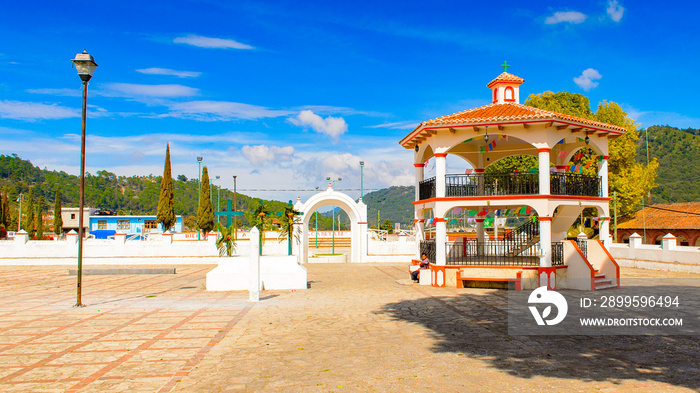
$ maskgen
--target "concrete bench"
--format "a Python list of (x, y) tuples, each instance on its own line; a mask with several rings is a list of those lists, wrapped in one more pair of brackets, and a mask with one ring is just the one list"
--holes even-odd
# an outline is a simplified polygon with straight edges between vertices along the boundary
[(521, 278), (522, 272), (517, 272), (515, 278), (511, 277), (464, 277), (461, 270), (459, 270), (456, 275), (456, 284), (457, 288), (464, 288), (464, 281), (470, 281), (493, 282), (507, 282), (510, 288), (510, 283), (514, 283), (514, 288), (517, 292), (521, 290)]
[(409, 275), (414, 271), (418, 270), (422, 270), (419, 276), (419, 285), (431, 285), (430, 269), (421, 269), (420, 266), (421, 261), (419, 260), (413, 259), (409, 265)]

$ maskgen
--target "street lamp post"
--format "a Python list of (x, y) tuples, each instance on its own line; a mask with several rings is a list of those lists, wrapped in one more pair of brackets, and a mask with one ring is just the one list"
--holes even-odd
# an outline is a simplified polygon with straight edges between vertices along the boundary
[(21, 211), (22, 205), (23, 195), (21, 192), (18, 199), (19, 204), (18, 215), (18, 227), (17, 231), (19, 232), (21, 229)]
[[(333, 207), (332, 212), (332, 254), (335, 254), (335, 207)], [(333, 180), (332, 181), (330, 177), (327, 177), (326, 180), (329, 181), (329, 185), (332, 189), (332, 184), (338, 182), (342, 181), (342, 178), (339, 177), (337, 180)]]
[(360, 199), (364, 198), (363, 197), (363, 175), (364, 161), (360, 161), (359, 164), (360, 164), (361, 172), (361, 194)]
[[(236, 183), (237, 176), (233, 174), (234, 188), (234, 200), (233, 211), (236, 212), (237, 210), (237, 200), (236, 196), (237, 192), (237, 181)], [(237, 240), (237, 219), (235, 215), (233, 216), (234, 224), (234, 241)]]
[(77, 296), (76, 307), (84, 307), (81, 297), (82, 265), (82, 250), (84, 233), (83, 228), (84, 192), (85, 167), (86, 125), (87, 99), (87, 90), (88, 84), (97, 66), (93, 57), (85, 51), (76, 55), (75, 59), (71, 60), (78, 73), (83, 85), (82, 106), (82, 124), (81, 147), (80, 178), (79, 198), (78, 251), (77, 288)]
[[(203, 160), (203, 156), (197, 156), (198, 166), (198, 199), (197, 212), (198, 214), (198, 210), (200, 203), (201, 205), (201, 164)], [(198, 241), (201, 240), (200, 236), (201, 236), (200, 232), (201, 232), (199, 228), (198, 229)]]

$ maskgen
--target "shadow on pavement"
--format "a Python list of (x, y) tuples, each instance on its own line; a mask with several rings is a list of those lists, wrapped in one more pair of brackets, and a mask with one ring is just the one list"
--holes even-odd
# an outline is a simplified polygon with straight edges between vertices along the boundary
[(432, 330), (436, 342), (433, 351), (438, 352), (450, 352), (488, 362), (494, 367), (521, 378), (540, 376), (591, 381), (606, 381), (614, 383), (624, 380), (651, 380), (693, 389), (700, 389), (700, 340), (697, 336), (508, 336), (507, 291), (484, 290), (478, 293), (462, 294), (452, 297), (430, 297), (387, 304), (379, 312), (398, 320), (421, 325)]

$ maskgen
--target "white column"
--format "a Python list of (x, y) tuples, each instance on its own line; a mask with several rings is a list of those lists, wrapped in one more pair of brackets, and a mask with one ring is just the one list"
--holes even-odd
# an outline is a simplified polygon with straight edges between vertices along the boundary
[(446, 165), (446, 153), (435, 153), (436, 164), (436, 197), (441, 198), (445, 197), (446, 185), (445, 187)]
[(485, 240), (484, 219), (476, 219), (477, 225), (476, 230), (477, 238), (478, 242), (482, 242), (481, 243), (485, 242)]
[(604, 157), (599, 166), (599, 176), (601, 177), (601, 181), (602, 197), (608, 197), (608, 156), (604, 156)]
[(551, 254), (552, 243), (551, 240), (551, 217), (540, 217), (539, 223), (540, 231), (540, 245), (542, 253), (540, 257), (540, 267), (552, 267)]
[(549, 158), (551, 149), (547, 148), (538, 149), (538, 159), (539, 167), (538, 165), (539, 175), (539, 195), (546, 195), (550, 194), (550, 172), (549, 168), (550, 160)]
[(424, 226), (424, 222), (423, 218), (424, 212), (422, 208), (415, 207), (414, 212), (414, 219), (417, 220), (414, 225), (415, 233), (415, 250), (416, 259), (420, 259), (420, 243), (425, 240)]
[(261, 288), (260, 273), (260, 254), (259, 250), (260, 242), (260, 233), (257, 227), (253, 227), (250, 233), (250, 246), (249, 269), (249, 302), (259, 302), (259, 293)]
[(446, 242), (447, 238), (446, 223), (444, 219), (440, 218), (435, 218), (435, 228), (436, 258), (435, 265), (446, 265)]
[(425, 164), (421, 163), (414, 163), (415, 171), (415, 201), (421, 200), (420, 199), (420, 182), (424, 180), (424, 168)]

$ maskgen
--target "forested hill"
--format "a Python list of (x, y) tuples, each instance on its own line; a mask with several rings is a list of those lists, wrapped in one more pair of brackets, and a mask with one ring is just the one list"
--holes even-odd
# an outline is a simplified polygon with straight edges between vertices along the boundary
[[(85, 196), (86, 206), (94, 207), (123, 214), (156, 214), (162, 176), (119, 176), (107, 171), (99, 171), (95, 174), (86, 173), (85, 182)], [(41, 196), (48, 211), (53, 209), (56, 189), (60, 189), (63, 206), (77, 206), (79, 197), (79, 177), (62, 172), (52, 171), (33, 166), (31, 162), (14, 154), (9, 156), (0, 155), (0, 190), (7, 190), (15, 212), (19, 193), (28, 193), (31, 186), (35, 202)], [(198, 202), (198, 179), (188, 179), (183, 175), (179, 175), (173, 182), (175, 198), (175, 214), (186, 216), (195, 216)], [(260, 199), (237, 193), (238, 211), (251, 212)], [(287, 202), (273, 201), (263, 201), (272, 212), (282, 211)], [(233, 200), (233, 192), (221, 189), (221, 209), (225, 209), (225, 200)], [(16, 220), (16, 213), (13, 213), (13, 220)], [(214, 203), (216, 204), (216, 188)], [(243, 224), (248, 222), (243, 218)]]
[(376, 226), (378, 214), (379, 210), (379, 218), (381, 222), (388, 220), (393, 223), (399, 222), (403, 227), (410, 226), (413, 222), (414, 214), (413, 203), (415, 196), (414, 186), (395, 186), (388, 188), (375, 191), (365, 194), (363, 200), (368, 207), (368, 221), (371, 227)]
[[(86, 206), (94, 207), (123, 214), (156, 214), (162, 176), (119, 176), (107, 171), (99, 171), (94, 174), (86, 173), (85, 194)], [(0, 154), (0, 190), (7, 190), (12, 204), (13, 219), (16, 223), (17, 200), (20, 193), (26, 194), (31, 186), (35, 204), (39, 196), (43, 198), (45, 210), (52, 210), (56, 190), (60, 188), (63, 207), (78, 206), (79, 177), (62, 172), (41, 169), (13, 154), (8, 156)], [(382, 223), (388, 220), (392, 223), (399, 222), (404, 226), (412, 224), (414, 187), (391, 187), (366, 194), (364, 200), (368, 207), (369, 226), (376, 227), (378, 209)], [(198, 200), (198, 180), (179, 175), (173, 182), (175, 198), (175, 213), (186, 217), (185, 223), (192, 223), (196, 212)], [(252, 212), (260, 199), (237, 193), (238, 211)], [(282, 211), (288, 202), (264, 200), (265, 205), (273, 212)], [(319, 229), (330, 229), (332, 225), (330, 213), (319, 215)], [(221, 209), (225, 208), (225, 200), (233, 200), (233, 192), (222, 188), (221, 193)], [(247, 220), (243, 217), (242, 224), (247, 226)]]
[(695, 201), (700, 201), (700, 129), (680, 129), (666, 125), (667, 126), (652, 126), (640, 131), (640, 137), (637, 149), (638, 160), (646, 163), (646, 153), (645, 132), (648, 132), (649, 144), (649, 159), (656, 157), (659, 162), (657, 181), (658, 185), (652, 192), (651, 203), (669, 203)]

